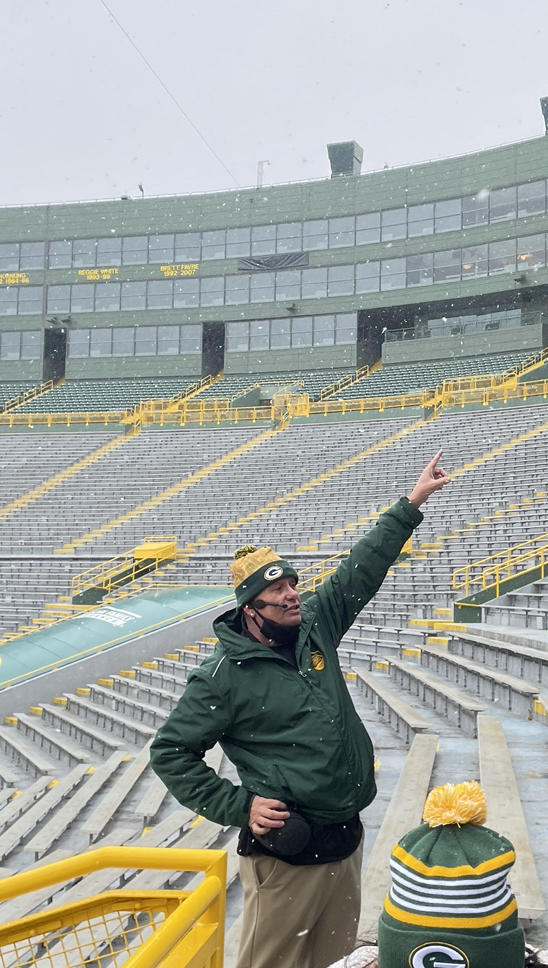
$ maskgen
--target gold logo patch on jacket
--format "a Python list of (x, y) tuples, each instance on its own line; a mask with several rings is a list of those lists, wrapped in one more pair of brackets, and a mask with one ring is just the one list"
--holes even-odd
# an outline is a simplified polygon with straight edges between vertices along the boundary
[(317, 651), (311, 654), (312, 661), (313, 667), (316, 671), (322, 671), (325, 667), (325, 662), (324, 657), (321, 652)]

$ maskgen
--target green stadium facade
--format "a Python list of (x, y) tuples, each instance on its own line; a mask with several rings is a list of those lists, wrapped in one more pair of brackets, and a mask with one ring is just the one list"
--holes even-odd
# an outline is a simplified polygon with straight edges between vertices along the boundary
[(0, 381), (36, 383), (65, 376), (67, 380), (204, 376), (208, 373), (265, 374), (372, 365), (382, 356), (384, 364), (535, 351), (546, 345), (545, 321), (548, 317), (547, 208), (548, 140), (547, 136), (462, 156), (360, 175), (361, 148), (354, 141), (329, 147), (333, 175), (318, 181), (207, 194), (4, 208), (0, 215)]

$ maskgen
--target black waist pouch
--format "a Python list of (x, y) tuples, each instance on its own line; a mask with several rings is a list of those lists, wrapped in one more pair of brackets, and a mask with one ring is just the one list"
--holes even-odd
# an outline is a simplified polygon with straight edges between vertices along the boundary
[(301, 815), (294, 811), (290, 811), (290, 815), (284, 822), (284, 826), (280, 828), (273, 828), (266, 834), (260, 835), (253, 833), (253, 838), (274, 854), (282, 858), (298, 854), (305, 849), (309, 842), (312, 832), (311, 826)]

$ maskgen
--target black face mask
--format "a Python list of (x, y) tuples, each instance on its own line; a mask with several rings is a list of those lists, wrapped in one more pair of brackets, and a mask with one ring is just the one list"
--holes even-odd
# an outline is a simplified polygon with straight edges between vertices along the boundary
[(288, 646), (292, 646), (296, 644), (299, 632), (299, 625), (291, 626), (287, 626), (267, 619), (263, 617), (263, 623), (260, 627), (254, 616), (249, 615), (245, 617), (252, 620), (262, 634), (277, 645)]

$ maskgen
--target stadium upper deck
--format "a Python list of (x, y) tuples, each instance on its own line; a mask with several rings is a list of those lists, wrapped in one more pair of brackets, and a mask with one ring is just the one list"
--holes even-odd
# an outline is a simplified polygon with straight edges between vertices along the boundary
[(542, 313), (548, 297), (547, 236), (548, 139), (544, 137), (450, 159), (360, 175), (355, 142), (348, 143), (351, 162), (347, 172), (320, 181), (200, 195), (3, 209), (0, 218), (0, 380), (97, 379), (113, 377), (195, 376), (209, 372), (256, 373), (352, 366), (375, 362), (381, 354), (387, 363), (535, 349), (545, 344)]

